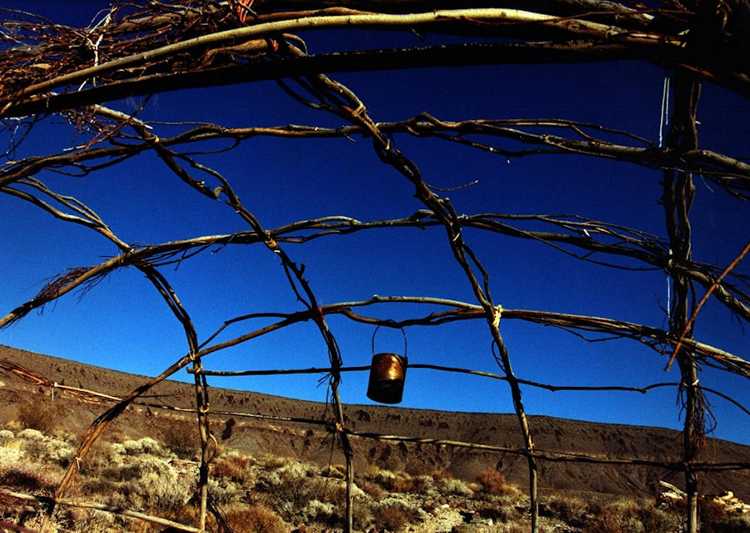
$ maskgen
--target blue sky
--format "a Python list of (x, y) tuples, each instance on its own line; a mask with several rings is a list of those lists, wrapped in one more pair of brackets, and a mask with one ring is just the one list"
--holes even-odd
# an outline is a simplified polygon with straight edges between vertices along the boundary
[[(664, 70), (640, 62), (619, 62), (599, 65), (501, 66), (344, 74), (336, 76), (362, 96), (375, 120), (401, 119), (425, 111), (445, 119), (551, 117), (597, 122), (656, 139)], [(420, 166), (428, 182), (445, 188), (480, 179), (476, 186), (449, 194), (459, 213), (574, 213), (665, 235), (659, 173), (632, 165), (568, 155), (510, 160), (439, 141), (396, 136), (397, 145)], [(297, 141), (259, 138), (247, 141), (235, 152), (200, 159), (224, 172), (247, 205), (268, 228), (308, 217), (337, 214), (368, 220), (405, 216), (422, 207), (405, 179), (379, 161), (368, 141), (339, 139)], [(156, 374), (186, 351), (181, 328), (142, 275), (132, 268), (113, 274), (85, 296), (70, 295), (0, 332), (0, 343), (139, 374)], [(623, 272), (578, 261), (537, 243), (467, 230), (466, 237), (490, 271), (494, 298), (504, 306), (606, 316), (665, 328), (666, 284), (664, 272)], [(442, 229), (369, 232), (286, 247), (294, 260), (307, 266), (306, 274), (322, 303), (366, 298), (372, 295), (426, 295), (474, 301), (469, 285), (452, 258)], [(142, 244), (247, 229), (231, 210), (188, 189), (149, 154), (80, 179), (47, 173), (38, 176), (56, 190), (76, 195), (96, 210), (126, 242)], [(204, 338), (231, 316), (250, 312), (298, 310), (276, 258), (262, 247), (228, 246), (163, 271), (174, 285)], [(640, 385), (678, 379), (676, 368), (665, 374), (663, 358), (633, 341), (588, 344), (563, 331), (505, 320), (501, 325), (518, 376), (549, 383), (587, 385), (614, 384)], [(5, 252), (0, 257), (5, 283), (0, 298), (2, 314), (34, 295), (52, 277), (70, 267), (97, 263), (116, 251), (98, 235), (58, 221), (14, 198), (0, 195), (0, 228)], [(211, 121), (229, 125), (338, 124), (331, 117), (305, 109), (282, 93), (275, 84), (266, 82), (206, 90), (192, 90), (153, 96), (143, 115), (146, 119)], [(529, 414), (679, 428), (675, 390), (661, 390), (645, 395), (618, 393), (552, 393), (526, 388), (525, 403)], [(403, 406), (450, 410), (509, 412), (513, 409), (505, 383), (414, 369), (409, 375)], [(747, 206), (698, 177), (694, 219), (696, 260), (724, 265), (734, 257), (747, 237)], [(313, 325), (302, 324), (206, 359), (206, 367), (228, 369), (325, 366), (326, 349)], [(479, 321), (432, 328), (409, 328), (409, 360), (495, 371), (486, 325)], [(705, 86), (699, 113), (702, 146), (745, 157), (750, 111), (744, 100), (720, 88)], [(723, 307), (710, 303), (696, 326), (698, 338), (748, 358), (748, 335)], [(210, 380), (211, 384), (315, 400), (326, 398), (315, 376)], [(56, 117), (40, 124), (15, 157), (53, 152), (79, 141), (74, 131)], [(345, 364), (364, 364), (369, 360), (371, 328), (332, 317), (331, 326), (340, 343)], [(412, 34), (330, 32), (307, 35), (312, 51), (330, 49), (342, 38), (353, 47), (414, 41)], [(719, 423), (715, 436), (750, 444), (750, 427), (744, 414), (719, 398), (711, 401)], [(60, 10), (57, 2), (24, 2), (24, 6), (69, 23), (86, 23), (103, 3), (82, 1)], [(707, 370), (702, 382), (750, 404), (746, 380)], [(347, 374), (341, 390), (344, 402), (366, 403), (366, 374)], [(378, 349), (400, 351), (400, 333), (386, 330), (378, 335)], [(424, 310), (380, 306), (373, 313), (408, 317)], [(139, 98), (111, 104), (121, 110), (133, 110)], [(244, 332), (248, 326), (236, 326), (228, 334)]]

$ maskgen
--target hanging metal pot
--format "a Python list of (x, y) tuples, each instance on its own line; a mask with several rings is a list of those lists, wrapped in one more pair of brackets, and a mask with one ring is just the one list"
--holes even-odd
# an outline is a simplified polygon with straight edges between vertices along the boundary
[[(406, 335), (402, 329), (402, 334), (404, 338), (404, 355), (392, 353), (379, 353), (373, 355), (370, 370), (367, 397), (374, 401), (389, 404), (396, 404), (402, 401), (406, 372), (408, 365)], [(376, 328), (372, 338), (372, 351), (375, 352), (375, 336), (379, 328)]]

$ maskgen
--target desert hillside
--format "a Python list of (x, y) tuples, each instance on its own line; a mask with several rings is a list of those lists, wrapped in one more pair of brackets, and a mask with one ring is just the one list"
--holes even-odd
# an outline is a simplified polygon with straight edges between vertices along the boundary
[[(143, 381), (144, 377), (117, 372), (0, 345), (1, 398), (0, 423), (6, 423), (17, 418), (19, 407), (30, 401), (43, 402), (55, 411), (58, 427), (75, 435), (105, 409), (106, 403), (92, 402), (58, 390), (53, 404), (50, 389), (12, 370), (14, 364), (50, 381), (117, 396), (125, 394)], [(422, 410), (350, 405), (345, 411), (351, 427), (357, 431), (416, 436), (432, 439), (448, 439), (514, 447), (520, 446), (514, 415), (456, 413)], [(656, 428), (583, 422), (545, 417), (531, 417), (530, 422), (537, 447), (548, 451), (583, 452), (608, 457), (638, 457), (643, 459), (678, 460), (681, 436), (678, 432)], [(471, 481), (489, 468), (500, 471), (506, 479), (520, 486), (525, 485), (526, 471), (523, 457), (506, 454), (484, 453), (446, 446), (393, 444), (357, 438), (353, 440), (359, 470), (374, 466), (391, 470), (418, 473), (440, 469), (458, 478)], [(216, 431), (222, 445), (246, 453), (288, 457), (321, 465), (340, 460), (333, 451), (328, 433), (303, 424), (260, 420), (226, 415), (215, 417)], [(571, 463), (542, 463), (541, 479), (543, 492), (595, 493), (646, 496), (653, 496), (660, 479), (680, 486), (682, 475), (643, 467), (575, 464)], [(305, 418), (321, 418), (325, 408), (322, 404), (235, 390), (212, 389), (212, 410), (235, 413), (266, 414)], [(139, 407), (129, 411), (117, 421), (112, 431), (129, 438), (152, 437), (163, 441), (165, 426), (189, 420), (189, 415), (155, 408)], [(708, 474), (701, 479), (704, 492), (718, 494), (729, 489), (745, 500), (750, 500), (750, 471)], [(166, 381), (154, 389), (144, 401), (190, 407), (195, 396), (191, 385)], [(750, 462), (750, 447), (712, 438), (703, 451), (706, 460)]]

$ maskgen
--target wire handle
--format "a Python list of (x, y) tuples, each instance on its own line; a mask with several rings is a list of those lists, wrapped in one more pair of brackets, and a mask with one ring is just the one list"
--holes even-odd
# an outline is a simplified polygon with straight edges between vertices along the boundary
[[(406, 333), (404, 328), (400, 326), (400, 330), (404, 341), (404, 349), (403, 358), (408, 359), (407, 355), (408, 345)], [(372, 335), (371, 341), (371, 345), (372, 353), (375, 354), (375, 338), (381, 326), (377, 326), (374, 331)]]

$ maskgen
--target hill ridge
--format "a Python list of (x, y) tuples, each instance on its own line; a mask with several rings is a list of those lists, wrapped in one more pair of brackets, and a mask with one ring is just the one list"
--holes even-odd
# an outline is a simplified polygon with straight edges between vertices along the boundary
[[(522, 447), (515, 414), (454, 412), (410, 408), (347, 404), (345, 410), (349, 426), (355, 431), (412, 436), (426, 439), (453, 440), (513, 448)], [(614, 458), (636, 457), (645, 459), (679, 461), (681, 433), (673, 429), (573, 420), (537, 414), (528, 418), (538, 449), (562, 453), (580, 452)], [(500, 452), (485, 453), (442, 446), (398, 444), (356, 439), (354, 444), (359, 468), (373, 463), (391, 468), (446, 468), (459, 477), (471, 479), (488, 466), (501, 469), (507, 478), (521, 485), (526, 481), (525, 460), (523, 456)], [(679, 485), (681, 476), (667, 470), (634, 466), (590, 465), (545, 462), (542, 468), (542, 489), (588, 491), (617, 494), (651, 494), (659, 480)], [(326, 463), (331, 456), (327, 431), (275, 420), (266, 422), (241, 418), (231, 436), (223, 444), (250, 452), (292, 456)], [(76, 384), (80, 387), (118, 396), (124, 395), (141, 383), (146, 377), (1, 345), (0, 360), (8, 360), (59, 383)], [(212, 410), (319, 419), (326, 404), (268, 394), (213, 387), (211, 393)], [(161, 421), (182, 415), (156, 413), (149, 408), (129, 409), (118, 423), (121, 430), (133, 434), (158, 434)], [(704, 492), (714, 493), (731, 490), (743, 499), (750, 499), (750, 471), (716, 473), (703, 476)], [(10, 402), (0, 410), (0, 422), (12, 420), (20, 404), (35, 387), (6, 371), (0, 391)], [(66, 405), (66, 415), (61, 421), (68, 431), (79, 432), (104, 410), (104, 405), (81, 404), (75, 400), (59, 398)], [(710, 460), (729, 462), (750, 462), (750, 447), (720, 439), (709, 439), (703, 454)], [(175, 381), (166, 381), (154, 387), (149, 401), (170, 398), (169, 403), (184, 408), (193, 408), (194, 392), (192, 384)], [(231, 416), (215, 416), (219, 424)]]

